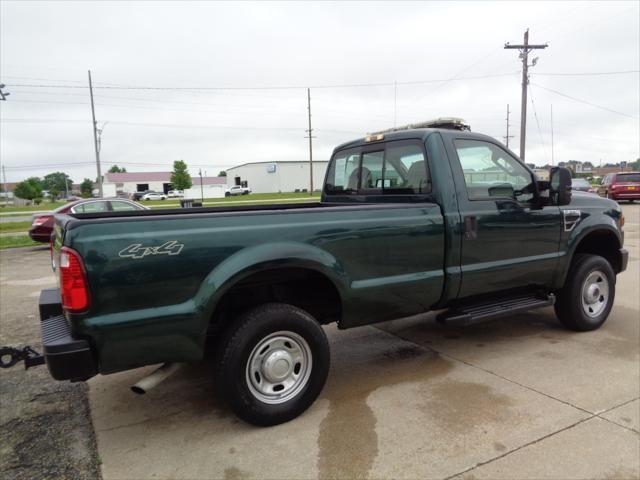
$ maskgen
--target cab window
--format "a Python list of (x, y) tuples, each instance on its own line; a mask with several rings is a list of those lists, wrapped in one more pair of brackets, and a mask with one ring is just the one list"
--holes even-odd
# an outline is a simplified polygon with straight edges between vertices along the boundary
[(454, 141), (457, 154), (461, 165), (469, 199), (474, 200), (492, 199), (498, 197), (516, 199), (523, 202), (530, 201), (533, 197), (533, 181), (531, 172), (505, 150), (494, 144), (484, 141), (459, 139)]
[(425, 156), (421, 143), (416, 141), (396, 141), (381, 145), (377, 148), (369, 146), (336, 153), (329, 168), (325, 190), (326, 194), (342, 194), (346, 193), (357, 194), (414, 194), (429, 193), (431, 185), (429, 179)]
[(355, 149), (339, 152), (335, 155), (329, 171), (327, 177), (325, 188), (325, 192), (334, 194), (345, 193), (354, 193), (357, 191), (359, 178), (358, 174), (360, 151)]

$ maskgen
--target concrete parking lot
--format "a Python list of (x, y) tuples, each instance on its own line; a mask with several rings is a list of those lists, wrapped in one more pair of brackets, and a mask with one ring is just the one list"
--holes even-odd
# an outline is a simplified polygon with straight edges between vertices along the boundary
[[(134, 395), (128, 388), (154, 367), (90, 379), (87, 395), (102, 476), (106, 479), (224, 478), (229, 479), (288, 478), (553, 478), (640, 478), (640, 205), (624, 205), (626, 243), (631, 255), (627, 271), (618, 277), (616, 303), (608, 321), (598, 332), (576, 333), (562, 329), (549, 308), (464, 328), (442, 327), (429, 315), (346, 331), (328, 328), (332, 352), (332, 369), (323, 394), (305, 414), (290, 423), (270, 428), (257, 428), (241, 422), (219, 401), (209, 364), (186, 367), (143, 397)], [(46, 250), (23, 249), (1, 253), (1, 343), (37, 342), (39, 335), (36, 316), (38, 290), (54, 283)], [(2, 384), (15, 387), (17, 377), (33, 390), (54, 388), (40, 371), (2, 373)], [(4, 405), (24, 397), (4, 393), (2, 427), (33, 409)], [(79, 435), (80, 442), (69, 440), (81, 472), (89, 472), (79, 459), (92, 457), (91, 440)], [(61, 408), (84, 431), (83, 412), (70, 404)], [(17, 461), (19, 445), (2, 444), (2, 460)], [(74, 386), (73, 395), (85, 395), (82, 386)], [(57, 399), (67, 398), (71, 393), (56, 390)]]

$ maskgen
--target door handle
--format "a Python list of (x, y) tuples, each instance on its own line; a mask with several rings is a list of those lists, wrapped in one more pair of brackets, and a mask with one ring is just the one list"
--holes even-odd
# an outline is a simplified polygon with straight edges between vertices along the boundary
[(464, 219), (464, 238), (468, 240), (475, 240), (477, 237), (477, 217), (473, 216), (465, 216)]

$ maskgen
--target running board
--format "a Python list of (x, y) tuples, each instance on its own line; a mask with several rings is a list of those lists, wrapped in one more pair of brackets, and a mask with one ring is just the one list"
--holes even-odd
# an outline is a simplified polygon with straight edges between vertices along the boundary
[(454, 307), (437, 316), (437, 322), (449, 325), (462, 326), (470, 325), (481, 322), (487, 319), (493, 318), (517, 312), (550, 306), (555, 303), (555, 294), (529, 294), (464, 305)]

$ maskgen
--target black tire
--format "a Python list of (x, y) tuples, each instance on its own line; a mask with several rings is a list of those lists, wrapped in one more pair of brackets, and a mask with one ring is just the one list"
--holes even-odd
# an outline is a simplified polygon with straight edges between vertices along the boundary
[[(556, 315), (561, 323), (569, 329), (577, 331), (589, 331), (597, 329), (606, 321), (611, 310), (615, 296), (615, 274), (609, 262), (601, 256), (588, 254), (575, 254), (566, 279), (566, 283), (560, 291), (554, 307)], [(601, 280), (601, 287), (596, 282), (596, 288), (592, 291), (595, 298), (605, 298), (601, 303), (591, 307), (587, 304), (583, 308), (583, 292), (585, 288), (585, 283), (593, 273), (596, 281)], [(602, 296), (600, 290), (604, 284), (608, 289), (606, 297)], [(600, 272), (604, 278), (598, 277), (595, 272)], [(586, 311), (591, 311), (590, 315)]]
[[(243, 313), (227, 330), (218, 344), (215, 380), (217, 390), (228, 403), (237, 416), (249, 423), (260, 426), (272, 426), (289, 421), (303, 413), (316, 399), (324, 386), (330, 366), (330, 357), (328, 341), (322, 328), (314, 318), (306, 312), (289, 304), (277, 303), (268, 303)], [(276, 338), (302, 338), (306, 344), (311, 361), (306, 364), (306, 380), (297, 387), (290, 390), (290, 397), (281, 403), (268, 403), (261, 399), (256, 382), (267, 381), (266, 373), (260, 370), (265, 377), (261, 380), (259, 372), (254, 383), (250, 378), (251, 373), (249, 359), (259, 357), (257, 348), (269, 341), (269, 336), (277, 333), (285, 336)], [(280, 354), (287, 349), (272, 347), (267, 348), (261, 347), (259, 352), (267, 351), (259, 365), (265, 365), (269, 358), (269, 352), (276, 352)], [(302, 368), (297, 362), (289, 371)]]

